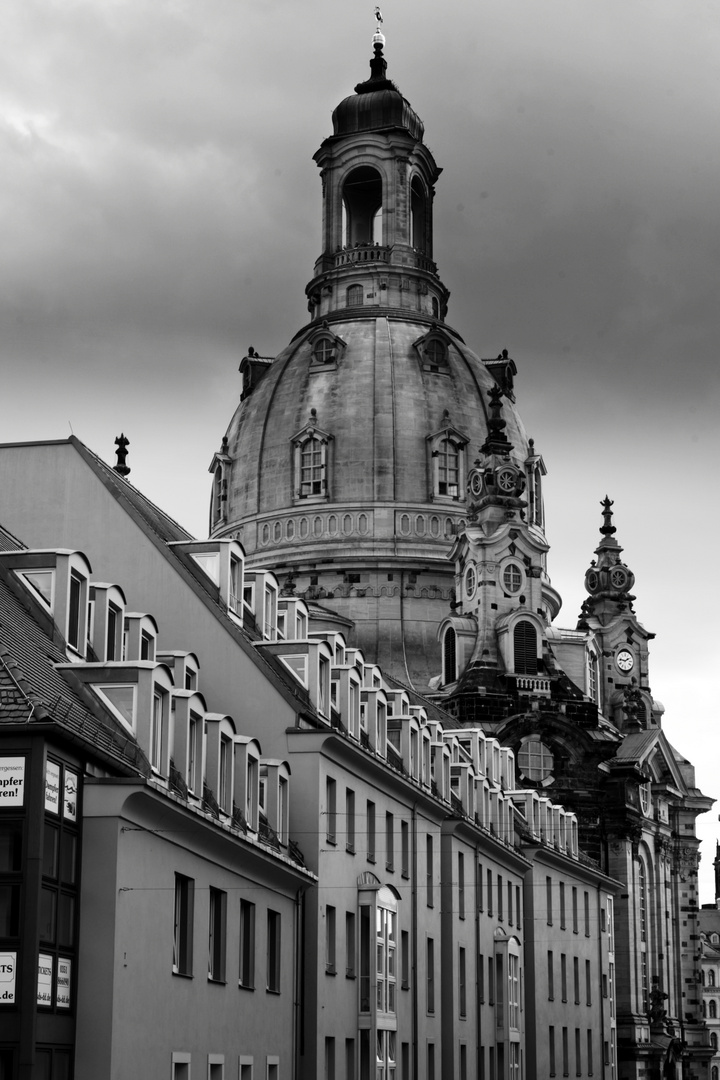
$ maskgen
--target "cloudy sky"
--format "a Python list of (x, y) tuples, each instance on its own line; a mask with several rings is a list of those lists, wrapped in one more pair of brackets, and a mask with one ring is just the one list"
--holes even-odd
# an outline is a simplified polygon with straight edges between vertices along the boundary
[[(718, 664), (717, 606), (719, 344), (720, 11), (700, 0), (384, 0), (389, 73), (425, 121), (427, 142), (443, 169), (435, 204), (435, 256), (451, 295), (449, 321), (483, 357), (507, 347), (519, 366), (517, 405), (548, 466), (547, 511), (553, 581), (566, 600), (559, 622), (574, 627), (606, 491), (614, 500), (618, 537), (636, 577), (637, 615), (653, 632), (651, 688), (666, 707), (665, 731), (675, 746), (696, 762), (699, 787), (720, 798), (720, 718), (711, 680)], [(273, 356), (306, 321), (304, 289), (320, 246), (320, 183), (311, 155), (331, 131), (331, 110), (368, 73), (374, 4), (363, 0), (4, 0), (0, 28), (0, 372), (2, 441), (65, 438), (72, 431), (108, 460), (121, 429), (130, 439), (131, 480), (198, 536), (206, 531), (209, 463), (239, 397), (238, 364), (248, 345)], [(704, 820), (703, 902), (713, 899), (712, 870), (718, 806)]]

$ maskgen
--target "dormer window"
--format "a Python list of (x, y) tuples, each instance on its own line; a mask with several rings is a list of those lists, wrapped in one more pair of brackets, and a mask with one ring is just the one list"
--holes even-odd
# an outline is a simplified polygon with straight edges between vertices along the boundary
[(141, 633), (140, 652), (140, 659), (144, 660), (155, 661), (155, 637), (149, 632), (144, 629)]
[(416, 340), (413, 344), (424, 370), (433, 373), (449, 374), (449, 355), (450, 337), (434, 323), (429, 333)]
[(522, 620), (516, 623), (513, 633), (514, 653), (514, 671), (518, 674), (529, 674), (536, 675), (538, 671), (538, 659), (537, 632), (535, 626), (527, 620)]
[(49, 610), (53, 611), (54, 593), (54, 572), (51, 570), (38, 570), (38, 571), (19, 572), (19, 576), (31, 589)]
[(329, 495), (329, 448), (333, 437), (327, 433), (320, 430), (311, 423), (293, 438), (294, 452), (294, 495), (296, 501), (317, 501), (326, 500)]
[(150, 736), (150, 765), (156, 771), (163, 773), (164, 752), (167, 746), (168, 733), (169, 695), (156, 685), (153, 695)]
[[(338, 360), (345, 348), (345, 341), (330, 330), (326, 322), (321, 327), (313, 332), (308, 339), (311, 347), (311, 359), (310, 372), (325, 370), (334, 370)], [(359, 303), (362, 303), (362, 287), (361, 292)]]
[(433, 500), (461, 501), (465, 499), (465, 475), (466, 471), (465, 460), (466, 455), (465, 450), (468, 441), (465, 436), (448, 425), (446, 428), (427, 437), (429, 457), (430, 487), (430, 495)]

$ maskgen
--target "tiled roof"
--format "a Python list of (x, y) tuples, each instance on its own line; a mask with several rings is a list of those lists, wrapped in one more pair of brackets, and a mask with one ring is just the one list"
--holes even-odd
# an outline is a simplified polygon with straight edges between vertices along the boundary
[(86, 702), (79, 692), (75, 692), (55, 669), (54, 663), (68, 663), (64, 651), (43, 628), (33, 614), (34, 601), (23, 596), (21, 584), (11, 588), (8, 571), (0, 573), (0, 725), (22, 723), (55, 725), (74, 740), (80, 740), (90, 752), (94, 750), (106, 759), (110, 757), (123, 766), (145, 774), (149, 771), (146, 759), (136, 742), (90, 693)]
[(26, 545), (19, 540), (11, 533), (0, 525), (0, 550), (7, 551), (22, 549), (26, 549)]

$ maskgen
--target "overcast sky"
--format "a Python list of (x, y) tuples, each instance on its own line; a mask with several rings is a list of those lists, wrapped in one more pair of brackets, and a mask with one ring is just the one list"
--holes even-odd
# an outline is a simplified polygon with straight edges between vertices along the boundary
[[(508, 347), (518, 366), (518, 408), (549, 468), (546, 492), (551, 577), (566, 601), (558, 622), (575, 626), (585, 570), (599, 539), (600, 499), (609, 493), (626, 561), (636, 574), (636, 612), (657, 638), (652, 644), (651, 686), (666, 708), (665, 733), (696, 764), (699, 787), (720, 797), (720, 719), (713, 679), (718, 667), (718, 485), (720, 191), (720, 9), (701, 0), (387, 0), (382, 6), (389, 73), (426, 123), (426, 140), (443, 169), (435, 202), (435, 257), (451, 296), (448, 320), (482, 357)], [(130, 438), (131, 481), (196, 534), (206, 533), (210, 462), (239, 397), (238, 363), (250, 344), (267, 356), (280, 351), (307, 319), (304, 290), (320, 247), (320, 181), (311, 156), (331, 130), (331, 109), (368, 75), (374, 4), (358, 0), (4, 0), (0, 22), (0, 333), (1, 441), (64, 438), (72, 431), (109, 461), (121, 429)], [(718, 806), (701, 820), (703, 902), (713, 900), (712, 874)]]

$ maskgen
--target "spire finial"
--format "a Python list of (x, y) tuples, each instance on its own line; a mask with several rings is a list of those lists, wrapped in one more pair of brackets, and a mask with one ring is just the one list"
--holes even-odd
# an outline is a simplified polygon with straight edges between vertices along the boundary
[(127, 476), (130, 472), (130, 468), (126, 463), (128, 451), (129, 441), (122, 432), (121, 435), (115, 439), (117, 461), (113, 468), (116, 472), (123, 476)]
[(607, 537), (611, 536), (616, 532), (616, 528), (612, 524), (612, 512), (611, 508), (615, 503), (606, 495), (605, 499), (601, 501), (604, 522), (602, 527), (600, 528), (600, 532)]
[(378, 44), (382, 48), (385, 44), (385, 38), (381, 30), (384, 20), (379, 7), (376, 4), (374, 14), (376, 22), (376, 29), (372, 41), (375, 48)]

